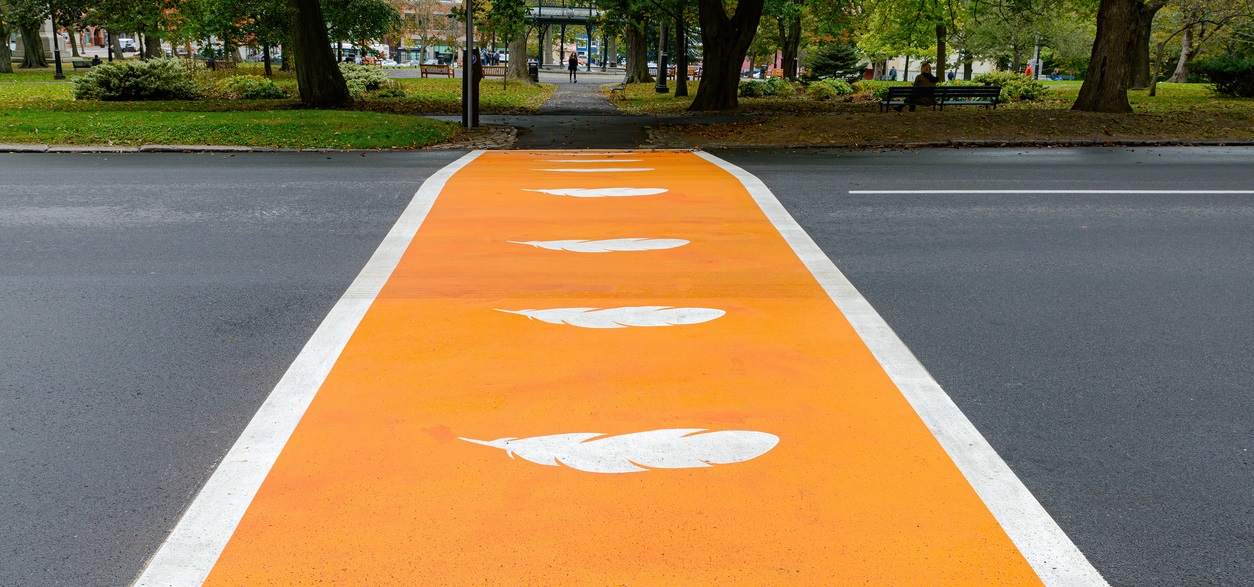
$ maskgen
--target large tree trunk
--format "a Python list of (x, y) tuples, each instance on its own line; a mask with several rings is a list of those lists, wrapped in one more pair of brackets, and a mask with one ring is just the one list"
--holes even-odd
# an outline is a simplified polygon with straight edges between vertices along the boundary
[(963, 79), (967, 81), (971, 80), (973, 76), (973, 67), (974, 57), (972, 53), (964, 51), (962, 55), (963, 59)]
[(293, 14), (292, 19), (293, 46), (284, 50), (293, 50), (296, 55), (296, 74), (301, 102), (307, 106), (322, 107), (343, 105), (353, 102), (346, 84), (332, 53), (325, 22), (318, 0), (289, 0), (289, 5)]
[(508, 46), (510, 59), (508, 63), (508, 67), (507, 74), (509, 79), (531, 83), (527, 65), (526, 53), (527, 51), (527, 34), (525, 31), (516, 35), (515, 38), (509, 41)]
[(0, 73), (13, 73), (12, 62), (12, 52), (8, 42), (12, 30), (2, 23), (0, 23)]
[(933, 72), (940, 82), (946, 81), (947, 49), (946, 43), (947, 37), (947, 27), (943, 24), (937, 24), (935, 30), (937, 45), (936, 63)]
[(703, 77), (689, 111), (731, 110), (738, 107), (738, 91), (741, 67), (760, 22), (764, 0), (739, 0), (734, 16), (728, 18), (722, 0), (698, 0), (704, 52)]
[(152, 33), (146, 33), (144, 37), (144, 50), (146, 58), (150, 59), (155, 58), (164, 58), (164, 52), (161, 43), (161, 39)]
[(624, 33), (624, 37), (627, 48), (626, 57), (626, 83), (654, 83), (656, 79), (649, 73), (647, 56), (648, 50), (646, 37), (643, 31), (644, 25), (643, 19), (639, 15), (629, 16)]
[(23, 45), (23, 61), (21, 67), (25, 69), (34, 68), (43, 68), (48, 67), (48, 61), (40, 38), (38, 34), (39, 28), (20, 27), (20, 31)]
[(1132, 64), (1133, 44), (1139, 37), (1134, 30), (1140, 16), (1142, 5), (1139, 0), (1101, 0), (1097, 17), (1097, 30), (1087, 75), (1072, 110), (1081, 111), (1123, 113), (1131, 113), (1132, 109), (1127, 98), (1127, 90), (1130, 77), (1129, 70)]
[(270, 50), (270, 46), (267, 44), (263, 46), (264, 77), (268, 78), (272, 78), (272, 62)]
[(1186, 83), (1188, 76), (1188, 62), (1191, 58), (1193, 49), (1192, 44), (1192, 28), (1184, 29), (1181, 42), (1181, 53), (1173, 74), (1167, 81), (1175, 83)]
[(778, 26), (781, 42), (782, 66), (784, 77), (793, 81), (797, 81), (798, 71), (798, 65), (797, 60), (801, 36), (801, 14), (777, 18)]
[(681, 10), (681, 14), (675, 19), (675, 40), (676, 68), (676, 76), (675, 80), (676, 84), (675, 93), (675, 97), (684, 97), (689, 96), (687, 80), (688, 82), (687, 32), (686, 23)]
[(1152, 0), (1147, 3), (1135, 2), (1135, 18), (1124, 25), (1132, 28), (1133, 39), (1130, 55), (1130, 68), (1128, 72), (1128, 87), (1134, 89), (1142, 89), (1150, 87), (1151, 69), (1150, 49), (1152, 29), (1152, 24), (1156, 14), (1164, 5), (1164, 0)]
[(124, 60), (125, 58), (121, 46), (119, 38), (114, 34), (109, 34), (114, 59), (119, 60)]

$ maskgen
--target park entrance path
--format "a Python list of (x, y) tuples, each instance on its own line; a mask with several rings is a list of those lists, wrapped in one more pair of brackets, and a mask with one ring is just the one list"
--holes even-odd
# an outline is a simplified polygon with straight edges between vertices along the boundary
[(975, 446), (980, 437), (953, 405), (881, 320), (756, 178), (712, 156), (687, 151), (474, 151), (432, 176), (225, 458), (137, 585), (689, 585), (1015, 585), (1101, 584), (1084, 560), (995, 454)]
[[(541, 81), (558, 85), (555, 93), (535, 115), (503, 117), (500, 122), (521, 129), (515, 149), (635, 148), (647, 142), (647, 127), (656, 124), (656, 118), (651, 116), (624, 116), (600, 91), (601, 85), (620, 82), (622, 78), (620, 73), (580, 72), (578, 84), (569, 82), (567, 72), (541, 72)], [(498, 123), (485, 117), (484, 122)]]

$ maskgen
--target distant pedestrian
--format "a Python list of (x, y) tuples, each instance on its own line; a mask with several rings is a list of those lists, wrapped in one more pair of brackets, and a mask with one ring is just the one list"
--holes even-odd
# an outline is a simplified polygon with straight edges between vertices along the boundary
[(895, 66), (890, 69), (888, 76), (889, 81), (896, 81), (897, 79), (897, 71), (895, 67)]
[(948, 80), (949, 81), (953, 81), (956, 79), (956, 75), (954, 71), (952, 70), (948, 72), (947, 72), (946, 76)]
[(569, 81), (573, 83), (577, 83), (577, 73), (579, 64), (579, 60), (576, 53), (571, 53), (568, 60), (568, 65)]
[(1032, 65), (1028, 65), (1025, 70), (1025, 74), (1028, 78), (1033, 76), (1033, 69)]

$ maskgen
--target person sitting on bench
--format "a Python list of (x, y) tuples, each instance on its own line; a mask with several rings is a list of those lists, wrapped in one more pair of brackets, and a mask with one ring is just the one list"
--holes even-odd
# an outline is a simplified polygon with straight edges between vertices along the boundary
[[(924, 63), (921, 67), (921, 73), (914, 79), (913, 87), (933, 87), (937, 85), (938, 78), (931, 73), (931, 67), (930, 63)], [(928, 96), (923, 97), (909, 98), (905, 101), (909, 104), (909, 109), (911, 112), (915, 111), (917, 105), (932, 106), (936, 104), (934, 97)], [(898, 112), (902, 111), (904, 105), (900, 105), (895, 107)]]

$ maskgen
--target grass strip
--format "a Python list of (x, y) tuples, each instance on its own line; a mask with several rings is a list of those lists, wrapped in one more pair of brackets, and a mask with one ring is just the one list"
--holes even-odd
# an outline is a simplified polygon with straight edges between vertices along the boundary
[(71, 112), (30, 110), (1, 110), (0, 115), (0, 142), (84, 145), (115, 145), (136, 146), (148, 144), (227, 145), (284, 148), (384, 149), (399, 148), (416, 148), (447, 140), (456, 134), (458, 125), (418, 117), (374, 112), (313, 110), (246, 111), (240, 112), (127, 111)]

